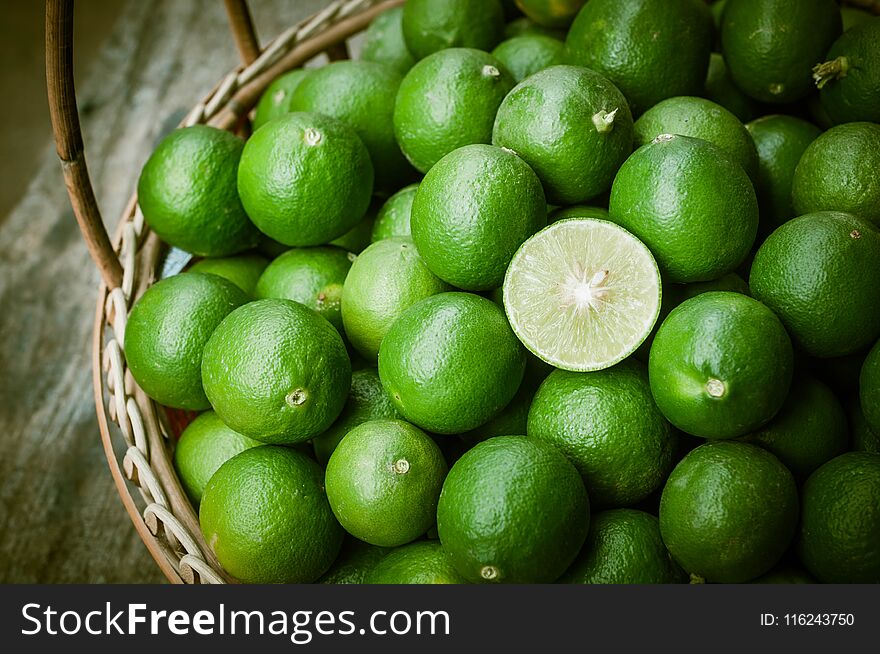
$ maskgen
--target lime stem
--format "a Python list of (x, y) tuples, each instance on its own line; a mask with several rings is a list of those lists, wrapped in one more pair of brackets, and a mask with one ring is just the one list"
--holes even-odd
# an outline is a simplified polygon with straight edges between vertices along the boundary
[(816, 65), (813, 69), (813, 75), (817, 88), (822, 89), (829, 81), (834, 80), (841, 79), (847, 76), (849, 64), (847, 59), (844, 55), (833, 60)]
[(605, 133), (609, 132), (613, 129), (613, 125), (618, 109), (614, 109), (612, 112), (599, 111), (591, 118), (598, 133)]

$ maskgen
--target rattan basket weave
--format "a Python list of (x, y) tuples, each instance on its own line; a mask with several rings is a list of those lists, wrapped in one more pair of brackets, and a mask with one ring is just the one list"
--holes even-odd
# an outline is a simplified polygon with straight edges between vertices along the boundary
[[(165, 411), (142, 392), (127, 370), (123, 346), (126, 321), (131, 306), (156, 279), (166, 248), (145, 223), (133, 194), (111, 239), (105, 230), (87, 172), (75, 98), (72, 64), (73, 0), (48, 0), (46, 18), (47, 82), (53, 129), (68, 191), (79, 226), (101, 275), (93, 334), (93, 379), (97, 416), (104, 448), (117, 491), (138, 533), (166, 577), (173, 583), (223, 583), (236, 581), (223, 570), (202, 538), (196, 513), (182, 489), (171, 462), (173, 447), (172, 429)], [(375, 16), (405, 0), (335, 0), (313, 17), (289, 28), (260, 50), (245, 0), (226, 0), (225, 4), (242, 64), (227, 74), (188, 114), (181, 125), (206, 124), (233, 131), (246, 127), (248, 113), (271, 80), (325, 52), (332, 60), (347, 57), (346, 39), (366, 28)]]

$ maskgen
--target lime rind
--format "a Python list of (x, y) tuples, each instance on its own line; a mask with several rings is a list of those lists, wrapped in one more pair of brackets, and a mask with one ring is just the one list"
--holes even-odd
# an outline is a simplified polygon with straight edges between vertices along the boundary
[(572, 218), (553, 223), (524, 242), (511, 261), (503, 284), (503, 303), (513, 331), (526, 348), (542, 360), (558, 368), (578, 372), (605, 369), (630, 356), (649, 335), (659, 316), (662, 292), (660, 273), (653, 255), (643, 243), (622, 227), (604, 220)]

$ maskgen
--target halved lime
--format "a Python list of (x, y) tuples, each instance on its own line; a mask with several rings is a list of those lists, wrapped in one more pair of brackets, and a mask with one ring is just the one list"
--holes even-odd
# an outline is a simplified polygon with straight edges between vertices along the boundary
[(660, 274), (654, 257), (645, 245), (626, 230), (610, 222), (594, 219), (569, 219), (554, 223), (525, 241), (514, 256), (507, 271), (503, 287), (503, 301), (512, 329), (524, 345), (539, 358), (556, 367), (572, 371), (593, 371), (610, 367), (632, 354), (650, 333), (659, 315), (661, 292)]

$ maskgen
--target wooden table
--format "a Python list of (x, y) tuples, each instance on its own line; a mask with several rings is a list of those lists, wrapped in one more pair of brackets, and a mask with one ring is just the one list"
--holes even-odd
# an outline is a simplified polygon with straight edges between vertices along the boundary
[[(115, 492), (100, 443), (92, 397), (89, 342), (98, 278), (78, 234), (47, 127), (45, 156), (22, 200), (0, 227), (0, 499), (0, 583), (156, 583), (164, 580), (133, 528)], [(106, 224), (115, 225), (136, 182), (139, 171), (159, 137), (173, 127), (193, 104), (238, 62), (220, 0), (129, 0), (102, 51), (78, 91), (89, 168)], [(265, 40), (324, 6), (327, 0), (253, 0), (251, 4), (258, 32)]]

